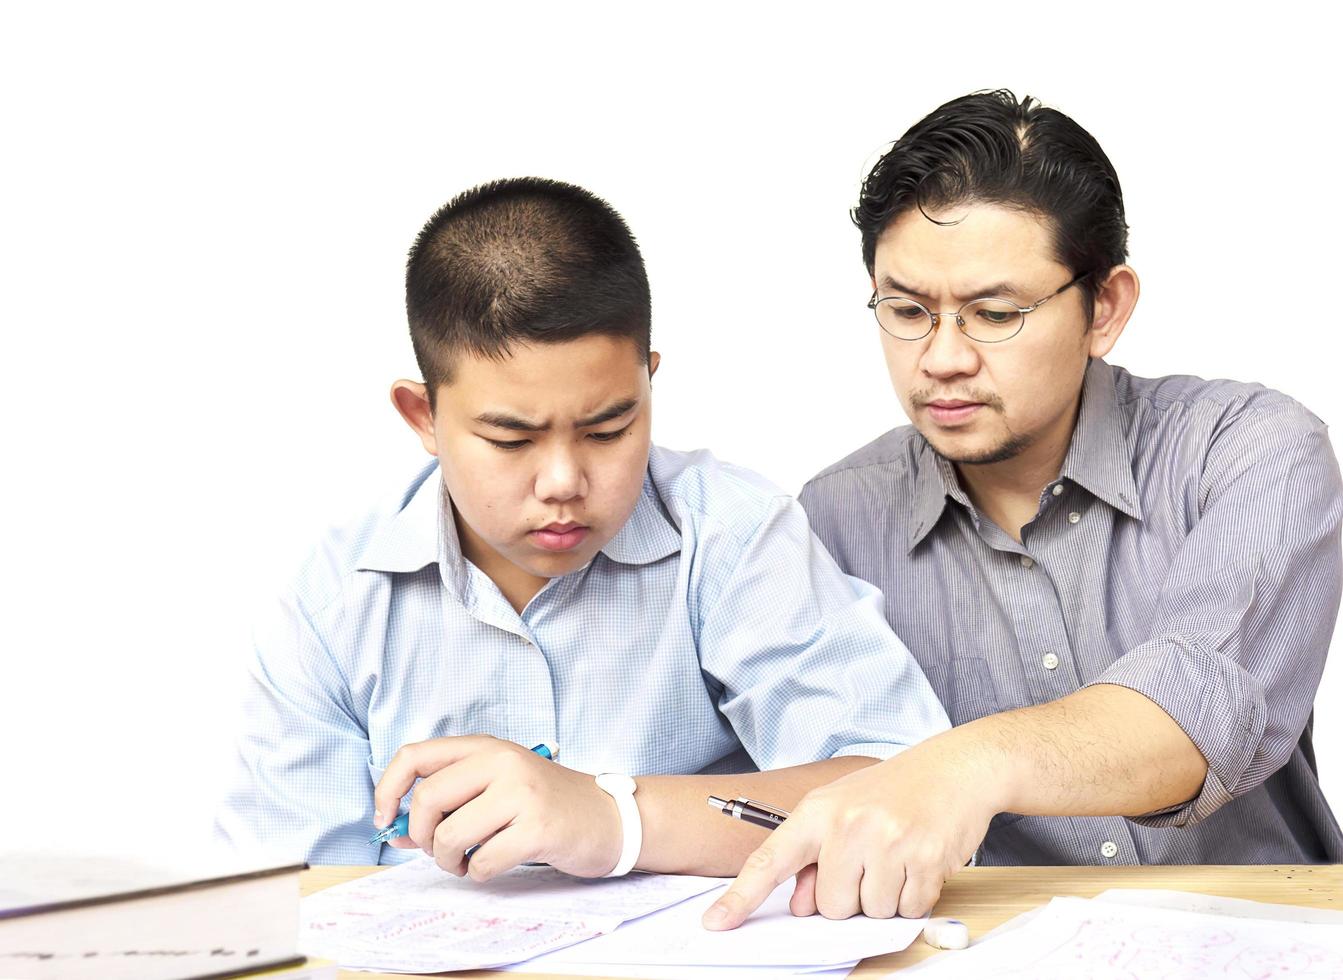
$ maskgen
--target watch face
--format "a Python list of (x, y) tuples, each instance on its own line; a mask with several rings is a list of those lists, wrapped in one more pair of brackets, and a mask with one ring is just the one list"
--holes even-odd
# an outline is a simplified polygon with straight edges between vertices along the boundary
[(596, 778), (597, 786), (609, 793), (634, 794), (636, 787), (635, 781), (630, 776), (618, 773), (601, 773)]

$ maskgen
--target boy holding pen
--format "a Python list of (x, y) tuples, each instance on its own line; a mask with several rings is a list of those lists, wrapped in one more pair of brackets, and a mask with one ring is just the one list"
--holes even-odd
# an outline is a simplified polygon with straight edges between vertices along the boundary
[[(883, 619), (879, 592), (842, 574), (811, 533), (800, 506), (756, 475), (700, 453), (679, 453), (651, 446), (651, 381), (660, 359), (649, 347), (650, 302), (642, 258), (624, 221), (585, 190), (543, 179), (492, 182), (460, 195), (430, 218), (413, 247), (407, 269), (407, 311), (422, 382), (397, 380), (391, 393), (395, 407), (435, 460), (400, 491), (392, 505), (327, 538), (257, 638), (235, 784), (218, 815), (219, 833), (243, 849), (279, 846), (316, 863), (367, 864), (405, 860), (418, 845), (448, 871), (484, 881), (522, 862), (539, 861), (583, 877), (646, 870), (708, 874), (734, 874), (763, 832), (724, 819), (703, 804), (707, 795), (754, 795), (787, 807), (809, 790), (948, 728), (947, 718), (923, 674)], [(409, 805), (409, 833), (388, 849), (368, 838), (393, 820), (418, 777)], [(527, 748), (540, 742), (559, 746), (560, 765)]]

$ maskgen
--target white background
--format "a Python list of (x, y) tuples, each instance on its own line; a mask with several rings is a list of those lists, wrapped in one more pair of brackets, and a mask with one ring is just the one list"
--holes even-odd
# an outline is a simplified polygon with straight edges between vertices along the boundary
[[(856, 232), (847, 219), (863, 171), (889, 140), (945, 99), (1001, 85), (1041, 97), (1079, 120), (1107, 148), (1124, 185), (1143, 300), (1111, 360), (1143, 375), (1182, 372), (1260, 381), (1290, 392), (1332, 424), (1343, 418), (1336, 354), (1339, 194), (1336, 24), (1280, 3), (1250, 11), (1166, 4), (1158, 18), (1111, 5), (1031, 4), (634, 5), (94, 5), (7, 5), (0, 26), (0, 324), (4, 456), (0, 636), (4, 797), (0, 840), (164, 850), (195, 846), (223, 780), (250, 620), (326, 527), (383, 498), (427, 458), (387, 402), (389, 382), (415, 372), (402, 311), (403, 257), (422, 221), (450, 195), (489, 177), (535, 174), (575, 181), (610, 199), (640, 237), (653, 285), (658, 442), (680, 449), (707, 445), (795, 490), (815, 471), (902, 420), (881, 362)], [(1326, 788), (1343, 795), (1343, 658), (1334, 658), (1317, 701), (1318, 752)]]

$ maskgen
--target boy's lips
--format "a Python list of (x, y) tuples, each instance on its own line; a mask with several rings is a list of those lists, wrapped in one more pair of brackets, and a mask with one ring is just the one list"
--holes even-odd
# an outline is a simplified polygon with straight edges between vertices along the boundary
[(554, 523), (530, 532), (529, 536), (534, 543), (544, 550), (558, 552), (570, 550), (582, 542), (591, 530), (586, 526), (574, 523)]

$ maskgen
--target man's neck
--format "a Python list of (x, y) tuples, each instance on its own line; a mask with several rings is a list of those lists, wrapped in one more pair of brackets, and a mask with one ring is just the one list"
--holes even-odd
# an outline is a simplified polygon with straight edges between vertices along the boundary
[(975, 508), (1018, 541), (1022, 541), (1022, 529), (1038, 514), (1040, 494), (1047, 485), (1058, 478), (1069, 447), (1078, 412), (1078, 402), (1057, 426), (1010, 459), (988, 464), (956, 464), (956, 469), (962, 486)]

